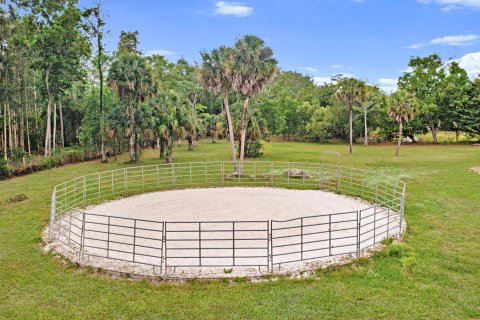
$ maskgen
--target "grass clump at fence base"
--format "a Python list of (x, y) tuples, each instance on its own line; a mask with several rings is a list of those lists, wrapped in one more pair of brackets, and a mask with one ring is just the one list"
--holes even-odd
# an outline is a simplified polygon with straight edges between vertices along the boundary
[[(355, 266), (345, 266), (316, 278), (256, 283), (203, 283), (165, 284), (127, 279), (115, 279), (82, 272), (45, 253), (39, 236), (49, 220), (50, 199), (53, 186), (88, 173), (124, 168), (125, 156), (104, 165), (97, 161), (62, 167), (0, 182), (0, 292), (0, 319), (62, 319), (75, 317), (84, 319), (113, 318), (211, 319), (228, 318), (251, 319), (293, 319), (297, 318), (314, 319), (433, 319), (450, 318), (455, 319), (480, 318), (480, 297), (478, 293), (480, 274), (479, 220), (480, 204), (478, 193), (480, 177), (468, 169), (479, 165), (479, 148), (471, 146), (402, 146), (402, 155), (398, 158), (393, 157), (394, 148), (387, 146), (354, 147), (354, 155), (347, 155), (347, 145), (324, 145), (305, 143), (267, 143), (261, 160), (319, 162), (324, 151), (342, 151), (342, 165), (352, 166), (370, 171), (374, 180), (378, 173), (408, 181), (405, 217), (409, 230), (402, 241), (409, 249), (399, 257), (381, 257), (362, 260)], [(176, 162), (229, 160), (228, 141), (212, 144), (203, 140), (194, 152), (187, 152), (184, 144), (176, 152)], [(140, 165), (159, 164), (157, 150), (145, 150)], [(23, 192), (29, 199), (25, 201), (7, 204), (6, 199)]]

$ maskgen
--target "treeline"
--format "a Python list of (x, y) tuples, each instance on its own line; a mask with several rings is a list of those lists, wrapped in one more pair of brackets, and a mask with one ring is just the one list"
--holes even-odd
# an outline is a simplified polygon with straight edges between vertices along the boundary
[(128, 150), (132, 162), (136, 162), (143, 148), (156, 147), (166, 162), (172, 161), (174, 145), (187, 140), (189, 150), (194, 149), (201, 137), (210, 137), (214, 143), (218, 138), (227, 138), (230, 143), (232, 159), (240, 174), (243, 157), (261, 156), (262, 141), (273, 135), (292, 140), (327, 141), (374, 142), (401, 140), (402, 133), (414, 142), (416, 134), (430, 132), (436, 144), (438, 130), (466, 132), (473, 137), (480, 135), (480, 78), (471, 81), (455, 61), (445, 66), (437, 55), (412, 58), (407, 71), (399, 79), (399, 92), (391, 96), (362, 80), (338, 77), (330, 84), (316, 85), (310, 77), (295, 72), (279, 71), (271, 49), (255, 36), (243, 36), (232, 46), (201, 53), (201, 64), (192, 64), (182, 58), (173, 63), (158, 55), (145, 56), (138, 49), (138, 32), (122, 32), (115, 52), (109, 53), (104, 48), (103, 36), (106, 30), (100, 6), (83, 10), (79, 9), (76, 0), (12, 1), (0, 6), (0, 62), (1, 154), (4, 163), (33, 158), (41, 154), (46, 159), (66, 153), (72, 148), (103, 159)]

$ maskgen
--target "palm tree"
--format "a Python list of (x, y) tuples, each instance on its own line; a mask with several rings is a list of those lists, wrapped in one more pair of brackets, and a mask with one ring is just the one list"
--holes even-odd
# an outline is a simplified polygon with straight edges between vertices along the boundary
[(414, 96), (403, 90), (401, 90), (391, 95), (390, 99), (390, 103), (388, 112), (390, 117), (399, 123), (399, 132), (397, 150), (396, 148), (395, 156), (399, 156), (399, 152), (402, 139), (403, 121), (409, 122), (409, 121), (414, 119), (414, 115), (416, 104), (416, 100)]
[(248, 112), (249, 100), (259, 92), (266, 86), (270, 84), (278, 70), (277, 66), (277, 62), (273, 57), (273, 52), (270, 47), (265, 47), (263, 40), (255, 36), (247, 35), (237, 40), (235, 47), (235, 55), (233, 71), (233, 87), (237, 92), (241, 92), (245, 97), (243, 105), (243, 111), (240, 142), (240, 159), (239, 174), (241, 174), (245, 150), (245, 141), (248, 118)]
[(237, 168), (235, 146), (233, 126), (229, 106), (229, 93), (232, 87), (232, 68), (234, 53), (233, 49), (223, 46), (214, 50), (210, 54), (206, 52), (202, 52), (201, 54), (203, 62), (202, 67), (199, 73), (199, 81), (206, 90), (211, 89), (215, 94), (219, 91), (221, 91), (223, 96), (223, 105), (225, 112), (227, 122), (229, 139), (231, 150), (233, 168), (234, 172), (237, 172)]
[(365, 86), (365, 82), (352, 78), (346, 78), (340, 80), (338, 84), (340, 86), (336, 92), (336, 98), (344, 103), (348, 107), (349, 111), (349, 140), (350, 148), (349, 152), (351, 155), (353, 148), (353, 107), (361, 101)]
[(126, 53), (117, 57), (112, 64), (108, 76), (108, 83), (117, 93), (120, 98), (126, 105), (126, 110), (128, 127), (127, 134), (129, 137), (129, 149), (130, 159), (133, 163), (138, 160), (138, 141), (136, 131), (137, 120), (136, 115), (139, 104), (145, 100), (151, 88), (151, 84), (150, 73), (144, 58), (134, 54)]
[(207, 132), (211, 135), (212, 143), (216, 143), (216, 141), (222, 133), (224, 130), (223, 124), (220, 118), (220, 115), (214, 115), (208, 114), (206, 118), (205, 119), (206, 128)]

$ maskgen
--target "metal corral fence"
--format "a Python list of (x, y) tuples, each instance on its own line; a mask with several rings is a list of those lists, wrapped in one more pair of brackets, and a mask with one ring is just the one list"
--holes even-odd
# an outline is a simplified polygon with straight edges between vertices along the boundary
[[(366, 171), (325, 163), (244, 161), (242, 176), (234, 175), (232, 163), (219, 161), (163, 164), (127, 168), (85, 175), (56, 186), (52, 196), (49, 238), (60, 242), (75, 254), (78, 262), (89, 256), (118, 261), (135, 266), (151, 266), (155, 274), (166, 275), (170, 270), (181, 267), (226, 267), (251, 266), (270, 272), (288, 263), (345, 255), (360, 257), (366, 249), (377, 244), (387, 237), (401, 237), (406, 183), (380, 175), (373, 175)], [(362, 210), (314, 216), (308, 216), (282, 221), (273, 220), (257, 221), (156, 221), (92, 214), (83, 210), (86, 206), (113, 199), (154, 191), (201, 187), (225, 187), (229, 186), (265, 186), (300, 189), (317, 189), (361, 198), (372, 203)]]

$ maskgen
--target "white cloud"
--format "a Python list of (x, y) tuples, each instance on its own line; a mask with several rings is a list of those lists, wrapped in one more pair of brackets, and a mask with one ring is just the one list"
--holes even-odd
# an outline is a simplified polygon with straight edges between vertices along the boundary
[(221, 15), (231, 15), (237, 17), (245, 17), (251, 15), (253, 12), (253, 8), (245, 5), (241, 3), (233, 2), (232, 2), (219, 1), (215, 3), (215, 7), (214, 14)]
[(426, 4), (431, 4), (431, 3), (439, 5), (442, 7), (442, 11), (450, 11), (458, 9), (463, 9), (467, 8), (472, 9), (480, 9), (480, 0), (418, 0), (418, 2)]
[(337, 81), (332, 80), (333, 77), (338, 78), (354, 78), (355, 76), (356, 75), (345, 73), (341, 73), (337, 74), (334, 74), (329, 77), (321, 76), (316, 76), (312, 78), (315, 84), (317, 85), (321, 85), (334, 83)]
[(393, 78), (381, 78), (377, 80), (377, 82), (380, 88), (388, 94), (390, 94), (395, 91), (397, 90), (397, 84), (398, 80)]
[(319, 71), (315, 68), (311, 67), (304, 67), (304, 69), (310, 72), (315, 73)]
[(452, 60), (458, 62), (460, 67), (464, 69), (472, 80), (480, 75), (480, 52), (474, 52), (465, 55), (458, 59)]
[(174, 55), (175, 53), (171, 51), (158, 49), (153, 49), (155, 50), (149, 50), (145, 51), (146, 56), (157, 55), (165, 56)]
[(339, 64), (334, 64), (330, 66), (331, 68), (338, 69), (343, 68), (343, 66)]
[(334, 83), (334, 82), (331, 77), (313, 77), (313, 80), (316, 85), (321, 85)]
[(424, 43), (419, 43), (409, 46), (409, 48), (414, 49), (418, 49), (426, 46), (435, 45), (459, 46), (467, 45), (475, 43), (479, 39), (479, 35), (454, 35), (452, 36), (446, 36), (433, 39), (428, 42)]

